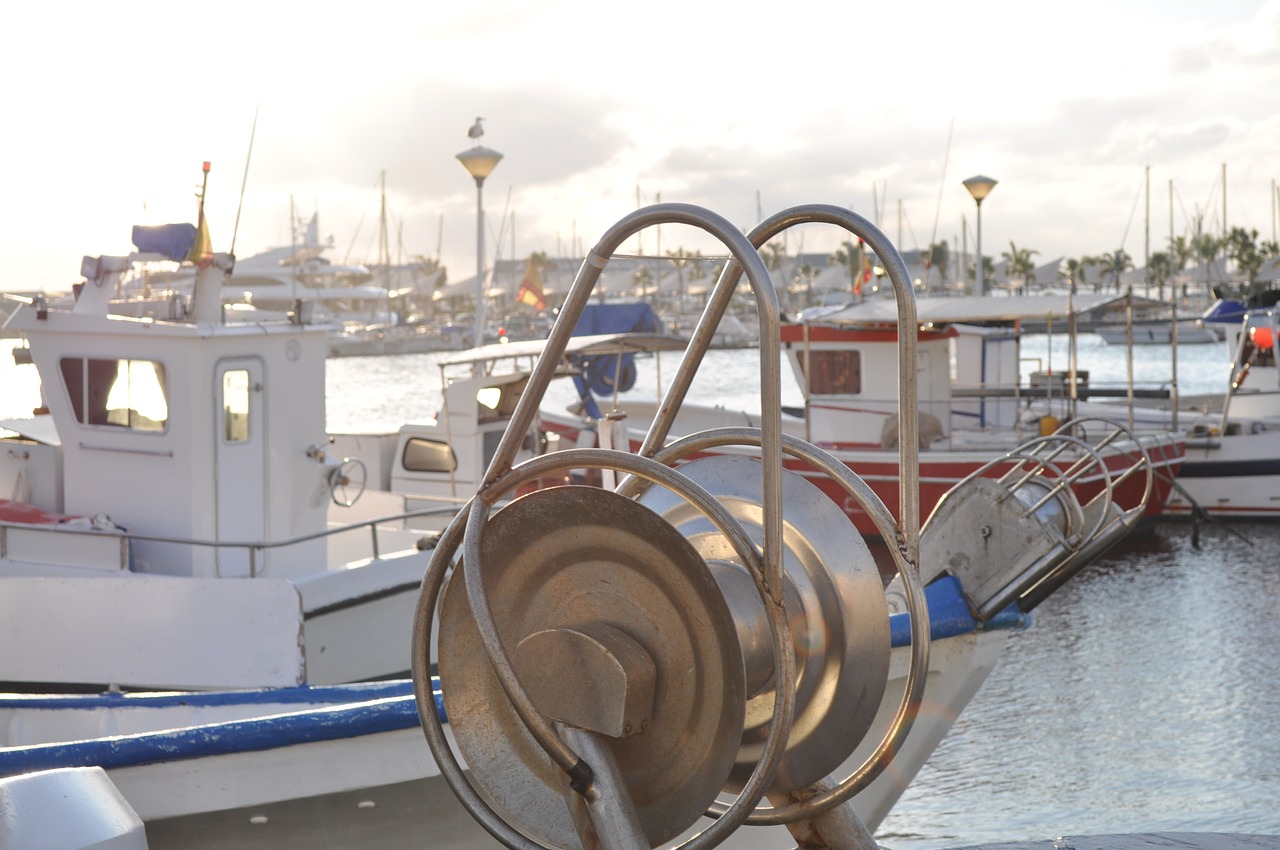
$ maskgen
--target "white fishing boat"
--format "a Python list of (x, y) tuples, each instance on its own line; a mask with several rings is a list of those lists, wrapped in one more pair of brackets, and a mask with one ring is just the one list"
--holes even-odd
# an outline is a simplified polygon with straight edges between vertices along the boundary
[[(1175, 491), (1170, 496), (1166, 510), (1172, 516), (1209, 516), (1240, 519), (1280, 517), (1280, 371), (1277, 362), (1280, 327), (1273, 295), (1248, 303), (1220, 300), (1207, 311), (1203, 321), (1206, 326), (1221, 329), (1225, 342), (1225, 363), (1230, 364), (1222, 395), (1181, 400), (1175, 405), (1135, 408), (1134, 418), (1163, 427), (1178, 427), (1187, 433), (1187, 452)], [(1175, 420), (1169, 406), (1182, 406)]]
[(352, 509), (363, 485), (363, 466), (331, 455), (324, 432), (324, 362), (327, 328), (296, 323), (223, 323), (218, 298), (230, 259), (218, 255), (200, 269), (192, 315), (179, 321), (128, 318), (108, 313), (107, 300), (117, 277), (136, 262), (156, 256), (142, 251), (128, 257), (88, 257), (83, 267), (87, 279), (72, 310), (52, 309), (36, 298), (15, 311), (5, 326), (26, 338), (42, 383), (45, 411), (28, 419), (5, 421), (0, 448), (0, 617), (3, 644), (25, 650), (0, 654), (0, 681), (64, 687), (213, 688), (323, 684), (407, 673), (407, 618), (427, 557), (414, 546), (421, 536), (401, 520), (377, 520)]
[(1249, 519), (1280, 517), (1280, 370), (1276, 367), (1278, 325), (1274, 293), (1265, 293), (1250, 303), (1228, 299), (1218, 299), (1197, 321), (1223, 346), (1221, 393), (1188, 395), (1178, 392), (1184, 377), (1178, 374), (1176, 352), (1170, 356), (1172, 374), (1153, 385), (1140, 386), (1132, 382), (1104, 387), (1089, 384), (1089, 373), (1073, 361), (1054, 375), (1042, 375), (1042, 385), (1025, 402), (1027, 416), (1098, 416), (1120, 420), (1139, 430), (1175, 431), (1185, 436), (1186, 453), (1164, 510), (1165, 516)]
[[(400, 510), (415, 510), (465, 502), (476, 491), (536, 364), (546, 349), (546, 339), (494, 343), (441, 356), (438, 360), (441, 409), (435, 418), (405, 422), (395, 429), (334, 432), (329, 435), (330, 447), (338, 455), (360, 459), (368, 470), (366, 498), (370, 503), (389, 497), (388, 506)], [(589, 382), (612, 380), (612, 372), (619, 359), (630, 365), (635, 357), (662, 351), (684, 351), (688, 339), (663, 332), (658, 316), (645, 304), (590, 305), (561, 357), (557, 377), (586, 387)], [(536, 421), (516, 459), (521, 461), (574, 445), (562, 441), (559, 434)], [(526, 490), (581, 480), (570, 473), (531, 483)], [(436, 522), (437, 531), (447, 523), (442, 519)], [(623, 380), (635, 379), (633, 370)]]
[[(329, 529), (326, 508), (353, 509), (365, 466), (336, 457), (322, 434), (324, 331), (302, 324), (222, 325), (217, 292), (230, 258), (214, 256), (200, 270), (191, 316), (175, 322), (111, 316), (105, 307), (114, 277), (141, 257), (87, 259), (85, 285), (70, 312), (26, 303), (7, 322), (30, 343), (50, 413), (6, 425), (3, 486), (27, 497), (0, 503), (0, 643), (23, 650), (0, 655), (0, 681), (16, 693), (0, 701), (0, 775), (80, 765), (100, 765), (144, 819), (152, 846), (280, 846), (286, 839), (394, 847), (426, 832), (451, 845), (488, 846), (490, 828), (462, 818), (449, 793), (465, 764), (487, 778), (483, 710), (497, 686), (471, 633), (460, 571), (443, 601), (436, 597), (476, 525), (507, 526), (487, 536), (521, 593), (502, 583), (493, 598), (539, 615), (642, 616), (635, 639), (604, 638), (608, 658), (638, 640), (698, 627), (691, 679), (673, 675), (660, 656), (662, 695), (650, 698), (654, 736), (674, 730), (661, 706), (699, 692), (696, 714), (727, 723), (696, 767), (698, 791), (661, 815), (661, 831), (691, 829), (724, 783), (760, 797), (774, 772), (787, 780), (769, 793), (789, 796), (841, 767), (854, 773), (841, 784), (869, 825), (881, 819), (995, 665), (1009, 630), (1027, 625), (1026, 612), (1136, 525), (1147, 505), (1119, 503), (1119, 489), (1136, 481), (1154, 498), (1157, 467), (1148, 456), (1117, 472), (1100, 462), (1063, 469), (1056, 459), (1082, 444), (1068, 435), (1042, 437), (977, 469), (941, 501), (920, 533), (916, 372), (903, 372), (897, 517), (841, 460), (781, 429), (777, 298), (760, 256), (729, 222), (695, 207), (664, 205), (626, 217), (591, 254), (603, 259), (639, 227), (665, 220), (698, 223), (729, 244), (761, 302), (762, 415), (756, 428), (704, 433), (643, 453), (585, 448), (552, 452), (531, 436), (546, 387), (576, 345), (571, 333), (604, 262), (585, 264), (546, 351), (523, 377), (525, 392), (469, 398), (505, 415), (491, 450), (451, 442), (443, 450), (488, 457), (488, 468), (428, 556), (403, 514)], [(837, 483), (891, 545), (888, 586), (865, 541), (826, 492), (780, 463), (783, 450)], [(697, 363), (737, 277), (725, 276), (675, 379), (672, 412)], [(613, 491), (598, 487), (539, 487), (486, 518), (482, 514), (533, 484), (576, 470), (631, 474)], [(871, 225), (843, 209), (823, 207), (804, 212), (854, 229), (892, 259), (893, 247)], [(659, 772), (643, 781), (664, 785), (667, 770), (688, 771), (686, 758), (653, 758), (639, 723), (626, 734)], [(557, 671), (569, 702), (584, 683), (550, 638), (546, 672)], [(914, 302), (899, 263), (893, 267), (905, 328), (915, 328)], [(785, 728), (793, 713), (808, 731), (784, 748), (772, 715), (776, 704)], [(414, 698), (405, 683), (322, 685), (384, 677), (414, 666)], [(438, 629), (444, 726), (429, 682)], [(778, 588), (775, 603), (751, 601), (755, 585)], [(645, 591), (650, 566), (673, 592)], [(492, 560), (489, 549), (469, 549), (464, 566)], [(457, 736), (462, 760), (437, 749)], [(903, 333), (906, 363), (914, 362), (914, 335)], [(701, 456), (735, 443), (745, 452)], [(1078, 483), (1087, 476), (1097, 482), (1088, 498)]]
[[(1094, 326), (1094, 331), (1109, 345), (1168, 345), (1174, 342), (1173, 322), (1167, 320), (1163, 321), (1135, 321), (1130, 324), (1122, 323), (1100, 324)], [(1213, 328), (1194, 320), (1184, 320), (1177, 323), (1177, 343), (1181, 345), (1186, 344), (1208, 344), (1221, 342), (1221, 338)]]

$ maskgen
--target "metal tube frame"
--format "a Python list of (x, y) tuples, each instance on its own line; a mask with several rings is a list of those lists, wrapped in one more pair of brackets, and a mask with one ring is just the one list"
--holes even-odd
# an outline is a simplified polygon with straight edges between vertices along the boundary
[[(735, 802), (716, 814), (717, 822), (680, 846), (690, 848), (714, 847), (743, 821), (779, 823), (820, 814), (847, 800), (879, 772), (905, 736), (921, 697), (928, 659), (928, 619), (919, 577), (918, 433), (916, 399), (916, 345), (918, 324), (913, 291), (905, 265), (889, 240), (865, 218), (833, 205), (811, 205), (784, 211), (759, 224), (746, 238), (723, 217), (687, 204), (660, 204), (633, 212), (612, 227), (588, 253), (562, 307), (560, 316), (474, 497), (442, 534), (425, 575), (415, 619), (413, 665), (416, 698), (426, 737), (443, 773), (465, 806), (489, 833), (516, 850), (537, 847), (489, 808), (466, 779), (446, 739), (428, 691), (431, 626), (439, 594), (459, 546), (468, 597), (484, 647), (500, 683), (525, 726), (581, 794), (591, 786), (593, 771), (538, 712), (518, 681), (498, 633), (483, 587), (482, 540), (489, 511), (505, 493), (548, 472), (590, 466), (622, 471), (668, 488), (701, 510), (726, 534), (752, 573), (769, 616), (779, 694), (763, 754)], [(757, 249), (779, 232), (799, 223), (832, 223), (846, 228), (867, 242), (885, 265), (894, 288), (899, 313), (900, 517), (897, 526), (872, 491), (842, 464), (809, 444), (786, 439), (787, 450), (833, 475), (850, 494), (872, 508), (883, 531), (893, 529), (898, 546), (894, 555), (908, 590), (913, 642), (912, 664), (904, 700), (891, 731), (873, 757), (847, 781), (803, 803), (753, 813), (783, 754), (794, 710), (795, 666), (783, 602), (781, 476), (784, 441), (781, 431), (780, 364), (780, 313), (776, 290)], [(542, 398), (603, 269), (615, 250), (638, 230), (667, 222), (696, 226), (719, 238), (733, 256), (716, 284), (638, 454), (575, 448), (512, 465), (524, 435), (535, 421)], [(761, 427), (739, 436), (760, 448), (763, 542), (759, 552), (735, 520), (703, 489), (655, 459), (744, 271), (753, 290), (760, 322)]]

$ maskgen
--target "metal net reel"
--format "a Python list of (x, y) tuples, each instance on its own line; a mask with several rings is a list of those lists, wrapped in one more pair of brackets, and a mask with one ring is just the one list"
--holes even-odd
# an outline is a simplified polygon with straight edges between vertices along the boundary
[[(768, 227), (744, 239), (728, 222), (699, 208), (670, 204), (639, 211), (616, 225), (589, 254), (480, 490), (443, 533), (424, 577), (414, 635), (414, 677), (425, 734), (445, 778), (480, 825), (509, 847), (651, 847), (688, 835), (705, 812), (716, 819), (680, 846), (713, 847), (743, 823), (827, 822), (832, 838), (850, 829), (847, 844), (868, 838), (850, 809), (834, 822), (829, 817), (879, 772), (905, 736), (921, 698), (927, 659), (927, 613), (914, 559), (918, 544), (906, 510), (907, 531), (849, 468), (809, 443), (782, 436), (778, 419), (777, 299), (755, 246), (767, 240)], [(720, 237), (733, 252), (663, 407), (676, 409), (739, 277), (745, 271), (761, 306), (762, 428), (711, 431), (638, 453), (572, 448), (509, 467), (511, 434), (524, 434), (568, 335), (611, 250), (637, 229), (669, 220), (697, 225)], [(784, 452), (835, 479), (891, 539), (912, 615), (911, 672), (894, 722), (872, 755), (846, 778), (830, 776), (863, 740), (881, 702), (888, 674), (888, 612), (879, 572), (865, 543), (839, 507), (812, 484), (781, 466)], [(493, 509), (523, 484), (553, 473), (585, 468), (625, 474), (617, 490), (560, 486), (536, 491)], [(435, 712), (428, 685), (437, 621), (441, 685), (456, 753)], [(820, 207), (872, 241), (893, 249), (872, 226), (847, 211)], [(711, 446), (740, 446), (753, 455), (686, 458)], [(672, 419), (659, 416), (645, 441), (661, 445)], [(789, 210), (777, 226), (806, 218)], [(902, 451), (903, 466), (915, 464), (914, 451)], [(902, 409), (914, 415), (914, 397)]]

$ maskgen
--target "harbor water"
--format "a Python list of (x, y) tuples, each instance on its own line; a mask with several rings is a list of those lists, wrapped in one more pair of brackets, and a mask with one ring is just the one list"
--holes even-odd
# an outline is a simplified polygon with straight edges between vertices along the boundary
[[(1084, 571), (1035, 611), (1035, 625), (1012, 636), (1000, 664), (881, 827), (876, 838), (893, 850), (923, 850), (984, 842), (1042, 839), (1075, 834), (1147, 831), (1280, 832), (1280, 583), (1276, 579), (1280, 525), (1168, 522), (1127, 541)], [(440, 405), (438, 361), (442, 354), (329, 360), (327, 422), (330, 432), (394, 426), (405, 420), (434, 416)], [(758, 410), (758, 350), (711, 351), (690, 395), (697, 401)], [(1226, 378), (1226, 355), (1221, 345), (1184, 345), (1179, 350), (1180, 391), (1185, 394), (1221, 392)], [(14, 367), (7, 343), (0, 347), (0, 418), (27, 415), (40, 398), (32, 366)], [(1085, 334), (1079, 344), (1080, 367), (1090, 369), (1092, 384), (1125, 380), (1124, 349)], [(1025, 338), (1023, 371), (1067, 369), (1066, 338)], [(1170, 373), (1168, 348), (1141, 349), (1133, 370), (1138, 381), (1165, 381)], [(669, 379), (678, 360), (666, 357), (641, 369), (640, 391), (655, 386), (655, 364)], [(784, 368), (783, 403), (799, 404), (800, 392)]]
[(1128, 540), (1080, 573), (1036, 610), (1034, 626), (1012, 637), (999, 664), (881, 827), (876, 838), (893, 850), (918, 850), (981, 843), (1141, 831), (1280, 833), (1280, 595), (1275, 562), (1280, 527), (1261, 523), (1215, 524), (1200, 529), (1198, 549), (1189, 523), (1170, 522)]

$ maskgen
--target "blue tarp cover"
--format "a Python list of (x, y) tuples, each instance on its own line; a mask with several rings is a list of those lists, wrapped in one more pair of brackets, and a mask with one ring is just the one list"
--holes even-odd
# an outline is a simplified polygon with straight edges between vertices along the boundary
[[(593, 419), (599, 419), (603, 416), (592, 394), (605, 398), (611, 396), (615, 391), (626, 392), (634, 385), (636, 377), (634, 354), (628, 353), (620, 356), (614, 355), (592, 358), (580, 357), (575, 359), (576, 364), (585, 374), (574, 378), (586, 414)], [(664, 323), (648, 303), (624, 303), (620, 304), (587, 304), (574, 330), (572, 336), (624, 333), (663, 333)]]
[(652, 307), (646, 303), (626, 303), (622, 304), (587, 304), (574, 330), (572, 336), (579, 336), (614, 333), (663, 333), (663, 323)]
[(197, 229), (194, 225), (183, 223), (150, 226), (134, 226), (132, 230), (132, 242), (141, 253), (158, 253), (173, 261), (182, 262), (190, 255), (196, 241)]

